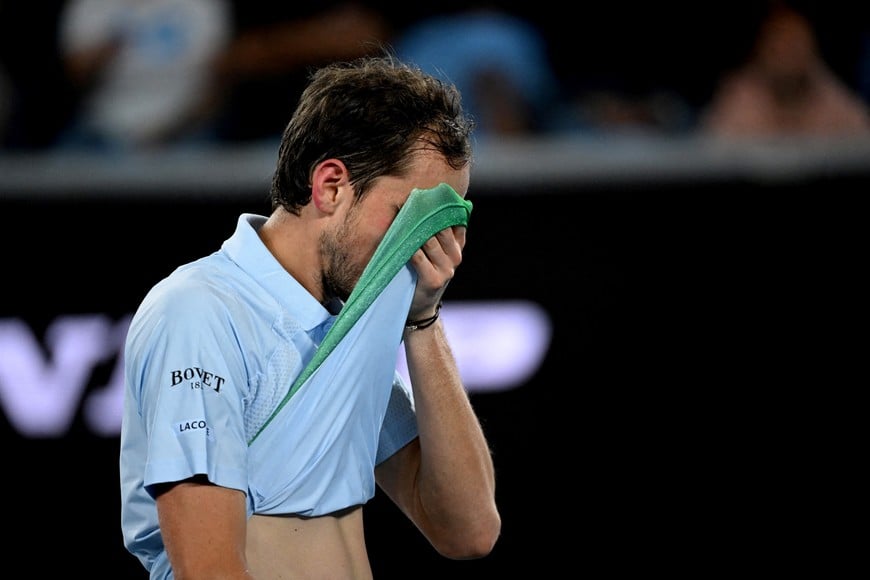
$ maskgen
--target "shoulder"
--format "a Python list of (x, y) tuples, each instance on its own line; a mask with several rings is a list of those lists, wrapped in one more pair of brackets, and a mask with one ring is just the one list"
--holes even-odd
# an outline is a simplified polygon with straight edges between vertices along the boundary
[(219, 262), (226, 261), (216, 254), (179, 267), (149, 290), (136, 311), (132, 323), (132, 327), (146, 327), (152, 330), (176, 328), (193, 324), (202, 329), (216, 330), (220, 328), (229, 326), (238, 302), (238, 294), (233, 290), (236, 285), (232, 271)]
[[(151, 289), (134, 314), (128, 329), (125, 344), (125, 364), (134, 381), (140, 380), (139, 375), (144, 376), (146, 368), (153, 368), (155, 372), (167, 369), (201, 368), (221, 377), (244, 377), (244, 356), (238, 329), (250, 326), (239, 321), (239, 312), (243, 312), (226, 281), (207, 265), (206, 259), (178, 268)], [(243, 379), (233, 384), (244, 384)]]
[(221, 264), (221, 260), (216, 254), (179, 267), (154, 286), (146, 295), (145, 302), (154, 302), (171, 311), (178, 313), (191, 309), (198, 310), (216, 308), (229, 299), (232, 276)]

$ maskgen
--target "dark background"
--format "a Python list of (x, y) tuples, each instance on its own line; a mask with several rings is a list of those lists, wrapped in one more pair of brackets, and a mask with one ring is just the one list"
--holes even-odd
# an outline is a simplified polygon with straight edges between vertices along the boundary
[[(505, 392), (471, 395), (494, 454), (504, 532), (493, 554), (480, 561), (454, 562), (441, 559), (380, 494), (366, 508), (367, 537), (375, 578), (487, 578), (530, 573), (536, 578), (576, 576), (618, 577), (643, 571), (696, 578), (711, 570), (737, 574), (759, 557), (764, 568), (783, 558), (807, 570), (819, 555), (782, 543), (783, 527), (797, 517), (791, 508), (793, 488), (782, 476), (808, 440), (805, 429), (790, 429), (802, 388), (830, 370), (821, 352), (830, 335), (823, 328), (847, 309), (838, 299), (850, 276), (840, 269), (858, 245), (859, 201), (870, 182), (870, 172), (769, 182), (746, 179), (543, 187), (505, 193), (471, 187), (474, 210), (464, 264), (450, 289), (449, 299), (527, 299), (543, 305), (553, 322), (553, 340), (542, 367), (525, 384)], [(57, 314), (104, 312), (117, 319), (133, 311), (151, 285), (179, 264), (216, 249), (233, 230), (238, 212), (267, 212), (264, 192), (254, 189), (219, 195), (186, 189), (110, 197), (92, 196), (71, 186), (63, 197), (0, 196), (0, 240), (5, 262), (0, 317), (22, 316), (38, 335)], [(59, 577), (73, 572), (108, 578), (145, 578), (137, 561), (123, 550), (119, 524), (118, 438), (93, 435), (78, 416), (67, 435), (59, 439), (26, 439), (15, 431), (0, 411), (0, 429), (6, 464), (2, 481), (10, 554), (43, 552), (26, 564), (33, 577)], [(95, 370), (94, 385), (104, 384), (111, 365)]]
[[(464, 264), (450, 289), (448, 300), (525, 299), (543, 305), (553, 323), (553, 341), (542, 366), (526, 383), (510, 391), (471, 395), (494, 453), (503, 534), (492, 555), (480, 561), (452, 562), (440, 558), (380, 494), (366, 508), (367, 540), (377, 580), (431, 578), (570, 577), (619, 578), (655, 575), (692, 577), (801, 574), (829, 578), (855, 546), (823, 512), (853, 514), (855, 505), (842, 505), (834, 451), (858, 436), (839, 424), (852, 408), (830, 392), (855, 386), (864, 328), (860, 323), (867, 241), (863, 202), (870, 185), (870, 159), (858, 171), (793, 171), (785, 154), (784, 170), (753, 179), (750, 171), (700, 179), (635, 178), (549, 182), (544, 172), (535, 186), (510, 189), (472, 182), (473, 214)], [(178, 265), (214, 250), (232, 233), (238, 212), (268, 212), (265, 190), (251, 186), (217, 193), (205, 187), (149, 188), (147, 182), (113, 195), (96, 193), (59, 174), (54, 190), (17, 192), (0, 184), (0, 247), (4, 264), (0, 293), (0, 317), (22, 317), (38, 337), (61, 314), (103, 312), (118, 321), (135, 309), (148, 288)], [(629, 96), (673, 89), (695, 107), (705, 104), (721, 74), (745, 57), (760, 17), (762, 2), (684, 2), (533, 3), (511, 8), (545, 33), (551, 60), (567, 94), (610, 89)], [(2, 473), (6, 554), (35, 577), (145, 578), (144, 570), (121, 544), (117, 437), (100, 437), (86, 427), (80, 410), (63, 438), (27, 439), (10, 425), (0, 398), (0, 431), (5, 467)], [(55, 20), (62, 1), (0, 1), (0, 63), (16, 87), (15, 116), (0, 146), (11, 153), (49, 148), (72, 114), (74, 102), (57, 59)], [(803, 1), (818, 26), (824, 56), (843, 81), (867, 98), (866, 77), (859, 76), (868, 9), (853, 3)], [(450, 1), (436, 5), (406, 5), (395, 17), (398, 25), (466, 4)], [(104, 384), (115, 360), (95, 369), (91, 387)], [(835, 550), (823, 550), (830, 535), (838, 537)]]

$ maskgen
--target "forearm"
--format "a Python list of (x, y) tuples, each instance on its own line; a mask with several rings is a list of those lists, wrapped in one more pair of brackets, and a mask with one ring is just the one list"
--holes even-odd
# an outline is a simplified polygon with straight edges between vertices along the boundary
[(68, 54), (64, 59), (64, 67), (69, 78), (76, 87), (81, 90), (87, 89), (99, 76), (116, 56), (121, 47), (119, 42), (107, 42), (87, 49), (82, 49)]
[[(350, 6), (332, 9), (304, 19), (282, 21), (243, 32), (234, 42), (223, 58), (220, 67), (223, 73), (232, 76), (272, 74), (298, 70), (315, 63), (333, 60), (349, 60), (371, 51), (372, 43), (380, 41), (387, 36), (386, 24), (379, 14), (360, 8)], [(329, 30), (330, 34), (324, 35), (323, 30)]]
[(420, 459), (417, 482), (417, 499), (424, 530), (430, 538), (447, 540), (448, 544), (442, 551), (450, 554), (453, 547), (473, 545), (475, 554), (482, 555), (490, 550), (500, 528), (500, 521), (495, 502), (495, 481), (494, 468), (488, 444), (461, 380), (441, 322), (438, 321), (427, 329), (405, 332), (406, 357), (413, 387), (419, 433)]
[(244, 494), (239, 491), (204, 483), (201, 477), (170, 486), (157, 496), (157, 507), (162, 537), (176, 579), (252, 580), (245, 559), (246, 512)]

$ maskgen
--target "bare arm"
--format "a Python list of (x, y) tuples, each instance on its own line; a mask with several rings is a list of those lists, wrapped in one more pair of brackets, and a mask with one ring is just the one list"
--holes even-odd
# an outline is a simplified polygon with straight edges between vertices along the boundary
[(378, 13), (350, 2), (303, 19), (283, 21), (244, 32), (238, 36), (219, 63), (220, 70), (229, 78), (278, 73), (298, 70), (309, 65), (334, 60), (349, 60), (379, 49), (387, 37), (388, 31), (386, 22)]
[(64, 55), (63, 62), (68, 77), (75, 87), (80, 90), (86, 90), (98, 79), (100, 75), (117, 55), (120, 49), (120, 40), (114, 40), (87, 49), (83, 49)]
[[(483, 557), (491, 551), (500, 533), (501, 520), (495, 503), (495, 482), (494, 469), (488, 445), (461, 380), (440, 320), (428, 328), (406, 332), (404, 339), (409, 372), (413, 387), (419, 434), (418, 438), (380, 466), (377, 471), (378, 483), (385, 492), (415, 524), (440, 553), (454, 559)], [(415, 319), (430, 316), (461, 258), (465, 237), (465, 228), (450, 228), (430, 239), (412, 260), (420, 275), (411, 317)]]
[(156, 499), (161, 531), (175, 579), (248, 580), (254, 578), (248, 573), (245, 557), (246, 520), (245, 496), (243, 492), (210, 484), (203, 479), (197, 478), (167, 486)]

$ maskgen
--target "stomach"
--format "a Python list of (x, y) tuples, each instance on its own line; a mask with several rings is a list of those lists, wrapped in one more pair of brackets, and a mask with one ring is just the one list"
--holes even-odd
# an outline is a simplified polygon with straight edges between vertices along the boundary
[(305, 579), (372, 580), (372, 574), (365, 544), (362, 510), (362, 506), (354, 506), (336, 513), (315, 517), (304, 517), (293, 515), (253, 515), (248, 519), (246, 553), (249, 571), (257, 580)]

